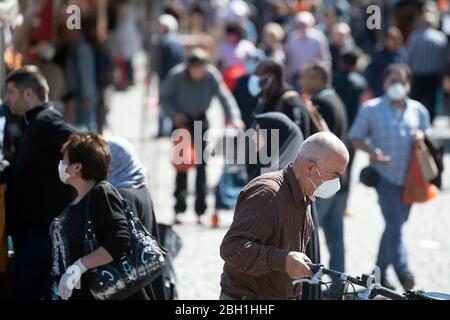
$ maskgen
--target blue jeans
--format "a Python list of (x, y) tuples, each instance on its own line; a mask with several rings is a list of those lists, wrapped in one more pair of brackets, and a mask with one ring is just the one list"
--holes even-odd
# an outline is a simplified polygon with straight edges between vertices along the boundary
[(387, 181), (385, 178), (381, 177), (380, 183), (376, 188), (378, 194), (380, 207), (385, 220), (385, 229), (380, 242), (379, 251), (376, 265), (380, 268), (382, 280), (386, 275), (386, 270), (390, 264), (392, 264), (398, 277), (401, 277), (410, 272), (407, 258), (407, 254), (403, 238), (403, 225), (407, 220), (411, 209), (411, 205), (406, 205), (402, 202), (404, 187), (395, 185)]
[[(342, 190), (332, 197), (328, 199), (316, 199), (317, 214), (319, 225), (323, 230), (326, 240), (330, 256), (329, 267), (334, 270), (344, 272), (345, 270), (345, 251), (343, 229), (343, 223), (344, 211), (346, 207), (348, 195), (348, 191)], [(330, 292), (335, 293), (339, 293), (340, 289), (340, 283), (334, 281), (330, 289)]]
[(85, 130), (93, 132), (97, 132), (102, 128), (97, 128), (97, 103), (95, 99), (94, 100), (90, 106), (83, 107), (80, 102), (77, 107), (77, 126), (78, 126), (84, 130)]

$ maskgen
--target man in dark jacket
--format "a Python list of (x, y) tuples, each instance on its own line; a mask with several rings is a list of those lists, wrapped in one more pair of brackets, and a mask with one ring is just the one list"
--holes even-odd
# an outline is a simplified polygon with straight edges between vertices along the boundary
[[(361, 103), (363, 93), (367, 88), (367, 83), (364, 77), (359, 73), (356, 70), (358, 59), (358, 54), (356, 50), (350, 50), (343, 53), (339, 60), (340, 69), (335, 71), (333, 75), (333, 86), (344, 104), (347, 112), (348, 129), (352, 126)], [(351, 172), (355, 154), (355, 150), (349, 143), (348, 147), (350, 158), (347, 171)], [(348, 183), (346, 187), (350, 187)]]
[(359, 55), (356, 50), (350, 50), (342, 53), (342, 54), (339, 58), (340, 69), (333, 71), (333, 86), (344, 104), (347, 112), (348, 119), (348, 127), (351, 127), (360, 106), (363, 93), (367, 88), (367, 82), (363, 76), (356, 71)]
[(256, 113), (263, 113), (277, 111), (285, 114), (300, 127), (303, 135), (306, 138), (310, 136), (309, 114), (303, 101), (295, 90), (284, 82), (284, 69), (282, 65), (273, 59), (265, 59), (259, 63), (254, 74), (249, 80), (249, 93), (260, 96), (260, 101), (256, 109)]
[[(311, 95), (311, 101), (323, 117), (328, 126), (329, 130), (345, 143), (348, 128), (347, 121), (347, 115), (344, 104), (330, 84), (330, 77), (328, 68), (319, 62), (312, 62), (305, 66), (301, 78), (301, 86), (305, 94)], [(349, 172), (345, 171), (340, 177), (341, 189), (333, 197), (326, 199), (318, 199), (316, 202), (319, 224), (322, 228), (324, 232), (330, 254), (330, 261), (329, 265), (331, 269), (344, 272), (345, 264), (344, 238), (343, 231), (343, 218), (348, 196), (348, 188)], [(329, 291), (333, 295), (337, 295), (341, 292), (340, 282), (334, 281)]]
[(12, 164), (11, 174), (7, 181), (6, 207), (8, 231), (12, 235), (15, 252), (15, 276), (12, 297), (16, 299), (38, 300), (47, 297), (50, 290), (51, 248), (51, 240), (49, 234), (49, 227), (51, 222), (73, 198), (74, 190), (60, 181), (58, 175), (58, 164), (61, 159), (60, 149), (69, 136), (76, 131), (51, 105), (48, 101), (48, 85), (45, 78), (36, 66), (26, 66), (9, 74), (6, 81), (5, 103), (13, 114), (24, 117), (25, 127), (17, 156)]

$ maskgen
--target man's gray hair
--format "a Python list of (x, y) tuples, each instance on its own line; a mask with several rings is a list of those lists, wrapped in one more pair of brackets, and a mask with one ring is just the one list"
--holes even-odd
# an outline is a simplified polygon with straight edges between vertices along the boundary
[(329, 132), (321, 132), (313, 135), (306, 139), (301, 146), (299, 152), (298, 152), (296, 161), (306, 162), (311, 161), (318, 163), (322, 163), (325, 159), (329, 158), (333, 154), (337, 154), (348, 160), (349, 156), (348, 150), (344, 143), (336, 136)]

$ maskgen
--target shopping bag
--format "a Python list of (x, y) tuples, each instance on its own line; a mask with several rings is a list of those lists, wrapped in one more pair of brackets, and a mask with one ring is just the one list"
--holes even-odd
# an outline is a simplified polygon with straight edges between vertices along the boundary
[(438, 188), (434, 185), (430, 183), (426, 180), (422, 174), (418, 158), (417, 148), (414, 148), (411, 159), (409, 170), (407, 175), (405, 187), (403, 197), (403, 204), (421, 203), (430, 200), (436, 196), (439, 192)]
[(171, 139), (173, 143), (171, 153), (171, 163), (175, 168), (177, 172), (186, 172), (190, 169), (196, 167), (195, 159), (196, 155), (195, 154), (194, 143), (192, 137), (187, 127), (182, 127), (181, 130), (176, 130), (174, 131)]
[(225, 69), (222, 73), (223, 79), (225, 83), (231, 92), (234, 91), (236, 84), (238, 79), (244, 75), (245, 75), (246, 71), (245, 69), (245, 65), (235, 65)]
[(423, 141), (418, 143), (417, 150), (416, 150), (421, 171), (421, 172), (423, 176), (426, 181), (430, 181), (434, 179), (439, 176), (439, 171), (436, 162), (424, 142)]

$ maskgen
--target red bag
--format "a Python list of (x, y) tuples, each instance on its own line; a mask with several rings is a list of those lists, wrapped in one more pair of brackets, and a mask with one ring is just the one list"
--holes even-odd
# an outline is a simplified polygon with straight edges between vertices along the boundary
[(192, 137), (187, 128), (178, 128), (181, 129), (186, 129), (184, 130), (175, 130), (172, 138), (173, 144), (171, 152), (171, 163), (175, 168), (177, 172), (186, 172), (190, 169), (196, 166), (195, 159), (195, 152), (194, 145)]
[(231, 92), (232, 91), (233, 91), (236, 85), (238, 79), (246, 73), (245, 66), (246, 65), (236, 65), (228, 68), (223, 71), (222, 74), (225, 83)]
[(432, 199), (439, 193), (439, 189), (434, 185), (430, 183), (423, 177), (420, 166), (417, 153), (417, 149), (414, 148), (406, 181), (403, 197), (403, 204), (422, 203)]

